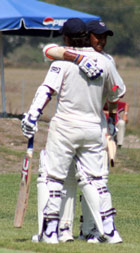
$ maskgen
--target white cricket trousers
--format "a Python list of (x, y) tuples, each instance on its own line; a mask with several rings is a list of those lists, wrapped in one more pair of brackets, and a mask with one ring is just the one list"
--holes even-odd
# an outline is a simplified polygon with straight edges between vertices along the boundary
[(98, 177), (103, 175), (103, 156), (102, 152), (103, 148), (101, 133), (101, 129), (100, 124), (94, 124), (89, 127), (82, 127), (75, 125), (75, 126), (70, 123), (65, 124), (60, 121), (53, 120), (50, 125), (48, 135), (46, 146), (46, 162), (47, 160), (46, 172), (49, 177), (55, 178), (61, 180), (65, 180), (67, 176), (70, 166), (75, 155), (77, 160), (81, 163), (82, 171), (85, 175)]
[(118, 127), (117, 138), (117, 145), (121, 145), (122, 146), (123, 145), (125, 133), (126, 125), (125, 121), (121, 119), (119, 119), (118, 123), (116, 125), (117, 129)]
[[(76, 157), (77, 167), (77, 180), (79, 177), (80, 185), (81, 189), (84, 195), (88, 205), (94, 218), (101, 235), (103, 235), (103, 227), (100, 213), (99, 208), (99, 195), (95, 186), (89, 184), (88, 176), (93, 176), (95, 177), (102, 176), (103, 170), (102, 140), (101, 135), (101, 128), (99, 124), (95, 124), (91, 127), (85, 128), (75, 126), (69, 124), (65, 125), (59, 122), (53, 120), (50, 125), (46, 147), (46, 177), (48, 177), (48, 187), (51, 194), (47, 205), (44, 211), (44, 216), (48, 219), (59, 219), (59, 215), (61, 203), (62, 191), (63, 189), (62, 184), (65, 180), (67, 176), (70, 166), (74, 157)], [(93, 194), (89, 194), (92, 190)]]

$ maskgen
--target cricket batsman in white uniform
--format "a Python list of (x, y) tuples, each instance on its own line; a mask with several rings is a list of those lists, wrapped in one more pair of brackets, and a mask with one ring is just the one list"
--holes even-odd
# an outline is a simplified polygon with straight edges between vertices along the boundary
[[(29, 138), (36, 132), (36, 122), (45, 105), (47, 104), (55, 90), (58, 95), (58, 105), (54, 116), (51, 120), (45, 152), (46, 161), (44, 173), (47, 186), (49, 190), (49, 197), (45, 207), (43, 215), (44, 219), (44, 225), (41, 236), (46, 243), (58, 243), (58, 235), (59, 215), (63, 186), (65, 180), (68, 174), (69, 169), (73, 159), (76, 161), (76, 177), (80, 187), (94, 219), (99, 233), (99, 240), (104, 240), (104, 232), (99, 209), (99, 195), (93, 179), (101, 179), (104, 174), (102, 149), (103, 149), (101, 133), (101, 116), (103, 100), (103, 97), (112, 103), (116, 102), (120, 96), (124, 95), (125, 91), (125, 85), (114, 67), (108, 59), (104, 58), (104, 62), (101, 54), (94, 52), (93, 60), (100, 62), (100, 67), (103, 72), (100, 78), (93, 80), (88, 80), (74, 63), (57, 61), (52, 64), (43, 83), (38, 89), (32, 104), (25, 118), (22, 122), (22, 126), (23, 134)], [(64, 29), (73, 31), (73, 28), (79, 28), (79, 23), (75, 23), (75, 20), (68, 20), (64, 25)]]
[[(65, 198), (63, 198), (62, 202), (60, 215), (59, 234), (59, 240), (63, 242), (70, 241), (74, 240), (72, 231), (73, 229), (73, 224), (75, 209), (75, 202), (77, 186), (75, 180), (74, 166), (74, 162), (73, 162), (66, 181), (64, 186), (65, 186), (67, 193)], [(106, 190), (104, 194), (100, 193), (100, 198), (102, 199), (101, 203), (101, 212), (108, 217), (108, 216), (112, 216), (111, 218), (109, 217), (108, 219), (112, 225), (112, 231), (114, 228), (114, 224), (113, 217), (116, 213), (116, 210), (112, 206), (111, 196), (108, 190), (106, 185), (109, 172), (108, 168), (109, 164), (108, 158), (107, 143), (106, 137), (107, 133), (107, 124), (105, 116), (102, 111), (102, 131), (104, 147), (103, 151), (104, 155), (104, 187)], [(83, 212), (86, 216), (86, 218), (84, 214), (84, 221), (82, 225), (82, 237), (86, 238), (88, 242), (97, 242), (91, 233), (94, 227), (95, 227), (94, 222), (90, 214), (90, 210), (88, 213), (86, 203), (83, 197), (82, 202), (82, 208)], [(55, 44), (50, 44), (43, 49), (45, 57), (53, 59), (56, 57), (64, 60), (64, 54), (66, 58), (68, 52), (68, 59), (74, 59), (69, 57), (72, 52), (72, 55), (76, 54), (78, 49), (71, 49), (60, 47)], [(94, 64), (92, 67), (92, 71), (85, 68), (85, 62), (84, 65), (80, 63), (80, 65), (87, 75), (91, 75), (91, 73), (98, 73), (99, 69)], [(84, 54), (84, 50), (92, 50), (85, 48), (80, 51), (81, 55)], [(119, 239), (119, 243), (122, 239), (117, 237), (117, 242)], [(103, 203), (107, 201), (107, 204)], [(105, 232), (108, 232), (107, 228)], [(114, 233), (118, 233), (117, 231)], [(113, 239), (114, 242), (114, 236)], [(110, 227), (109, 230), (110, 232)], [(115, 242), (116, 244), (116, 239)]]
[[(105, 175), (103, 179), (104, 183), (104, 191), (100, 191), (101, 212), (103, 221), (104, 229), (107, 234), (110, 235), (108, 241), (110, 243), (118, 243), (123, 242), (118, 232), (115, 227), (113, 218), (117, 211), (112, 207), (112, 200), (110, 192), (108, 190), (107, 185), (109, 169), (108, 150), (106, 137), (108, 133), (107, 132), (107, 124), (106, 119), (103, 114), (102, 119), (102, 126), (104, 149), (104, 168), (106, 176)], [(67, 190), (66, 198), (63, 199), (61, 208), (60, 217), (60, 222), (59, 226), (60, 230), (59, 236), (59, 240), (63, 242), (69, 241), (73, 240), (72, 231), (74, 215), (75, 208), (76, 188), (74, 172), (74, 163), (72, 163), (70, 172), (65, 183), (65, 186)], [(113, 32), (107, 28), (103, 22), (95, 21), (91, 21), (89, 24), (89, 28), (92, 33), (98, 34), (98, 41), (96, 37), (95, 38), (94, 45), (95, 49), (101, 53), (115, 64), (115, 63), (112, 57), (104, 52), (103, 53), (103, 49), (106, 43), (105, 43), (107, 35), (113, 35)], [(83, 197), (82, 199), (82, 211), (84, 219), (82, 223), (81, 234), (80, 238), (83, 238), (87, 240), (87, 242), (95, 242), (95, 236), (97, 232), (95, 229), (95, 225), (93, 220), (90, 214), (90, 210), (88, 213), (88, 208)], [(68, 60), (72, 60), (70, 53), (67, 48), (58, 47), (58, 45), (50, 44), (45, 47), (43, 51), (45, 57), (53, 59), (57, 58), (58, 59), (62, 59), (66, 58)], [(96, 65), (92, 65), (92, 71), (91, 73), (91, 69), (86, 69), (85, 65), (81, 61), (80, 65), (88, 76), (95, 71), (97, 75), (98, 70)], [(66, 57), (66, 52), (69, 52), (69, 57)], [(116, 149), (115, 143), (112, 144), (114, 145), (113, 149)], [(76, 51), (73, 51), (73, 54), (76, 54)], [(93, 35), (91, 33), (91, 38)], [(116, 150), (113, 151), (116, 152)]]

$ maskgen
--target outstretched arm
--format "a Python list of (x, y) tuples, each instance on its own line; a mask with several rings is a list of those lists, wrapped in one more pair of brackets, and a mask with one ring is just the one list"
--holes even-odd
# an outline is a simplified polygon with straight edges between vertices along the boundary
[[(81, 55), (72, 48), (65, 47), (61, 47), (56, 44), (49, 44), (44, 47), (43, 52), (45, 58), (48, 58), (52, 60), (65, 60), (70, 61), (76, 63), (83, 72), (91, 79), (95, 79), (99, 77), (103, 72), (103, 70), (99, 67), (98, 66), (97, 60), (95, 61), (90, 58), (86, 56), (84, 56), (84, 51), (82, 51), (81, 50)], [(82, 53), (83, 52), (83, 55)]]
[(44, 59), (48, 59), (46, 58), (53, 60), (64, 60), (64, 53), (66, 52), (66, 48), (65, 47), (61, 47), (56, 44), (50, 44), (46, 45), (43, 49), (43, 51)]

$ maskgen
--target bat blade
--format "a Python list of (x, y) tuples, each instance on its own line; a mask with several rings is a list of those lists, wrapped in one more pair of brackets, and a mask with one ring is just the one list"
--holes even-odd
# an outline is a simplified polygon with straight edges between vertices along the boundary
[(32, 166), (33, 145), (33, 138), (30, 138), (28, 142), (27, 150), (23, 163), (23, 165), (21, 173), (21, 179), (20, 184), (19, 191), (16, 208), (14, 220), (14, 227), (20, 228), (23, 225), (24, 217), (28, 204), (29, 193), (30, 187), (31, 178)]
[(108, 152), (109, 154), (110, 163), (113, 168), (115, 164), (116, 149), (116, 143), (115, 142), (109, 134), (107, 137)]

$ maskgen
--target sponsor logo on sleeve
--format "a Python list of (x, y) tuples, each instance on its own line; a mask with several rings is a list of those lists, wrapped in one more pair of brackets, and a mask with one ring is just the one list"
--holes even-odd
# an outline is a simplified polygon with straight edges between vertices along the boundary
[(61, 68), (53, 66), (52, 66), (50, 70), (52, 72), (54, 72), (58, 74), (60, 72)]

